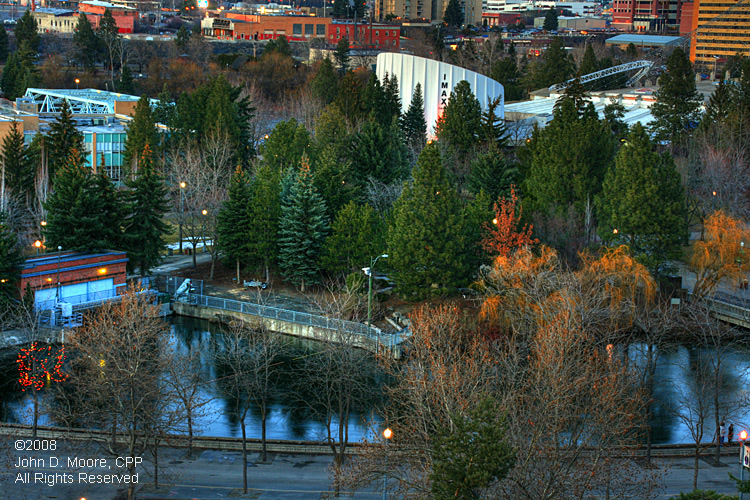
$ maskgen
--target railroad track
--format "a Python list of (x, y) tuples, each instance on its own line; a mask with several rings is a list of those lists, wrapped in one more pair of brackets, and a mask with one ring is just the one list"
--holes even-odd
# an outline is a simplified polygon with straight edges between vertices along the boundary
[[(97, 441), (104, 442), (111, 439), (110, 433), (105, 431), (61, 428), (38, 426), (37, 439), (58, 439), (76, 441)], [(267, 440), (267, 451), (279, 453), (324, 455), (332, 453), (332, 449), (323, 441)], [(242, 449), (242, 438), (199, 436), (194, 436), (193, 441), (193, 449), (200, 449), (238, 451)], [(691, 444), (660, 445), (652, 445), (651, 456), (655, 458), (674, 458), (694, 456), (695, 446)], [(16, 424), (0, 424), (0, 435), (19, 439), (32, 438), (32, 426)], [(169, 435), (161, 440), (165, 447), (187, 447), (188, 439), (182, 435)], [(645, 457), (646, 451), (644, 446), (626, 446), (621, 449), (623, 456)], [(702, 443), (700, 453), (704, 457), (710, 457), (716, 452), (712, 443)], [(250, 452), (261, 451), (261, 439), (247, 439), (247, 447)], [(738, 443), (723, 447), (721, 451), (722, 456), (738, 455)], [(361, 445), (357, 442), (346, 444), (351, 453), (356, 454)], [(125, 444), (125, 435), (120, 434), (117, 441)]]

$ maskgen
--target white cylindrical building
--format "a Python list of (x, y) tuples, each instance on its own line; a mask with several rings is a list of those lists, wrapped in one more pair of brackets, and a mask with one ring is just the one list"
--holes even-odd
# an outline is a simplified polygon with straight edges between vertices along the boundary
[(472, 91), (479, 101), (483, 110), (487, 109), (488, 99), (494, 99), (499, 96), (501, 100), (497, 111), (499, 118), (504, 118), (504, 90), (501, 84), (487, 77), (472, 71), (446, 63), (411, 55), (395, 53), (382, 53), (377, 56), (376, 74), (381, 83), (386, 75), (396, 75), (398, 82), (403, 113), (407, 110), (411, 102), (414, 89), (418, 83), (421, 84), (425, 107), (424, 112), (429, 136), (434, 136), (434, 129), (437, 119), (441, 116), (453, 88), (460, 81), (465, 80), (470, 84)]

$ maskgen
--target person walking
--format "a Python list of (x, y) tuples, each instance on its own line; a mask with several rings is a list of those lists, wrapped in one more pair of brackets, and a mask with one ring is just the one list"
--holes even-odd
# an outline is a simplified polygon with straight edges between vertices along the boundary
[(719, 445), (723, 445), (726, 432), (725, 423), (722, 421), (720, 425), (719, 434)]
[(731, 446), (732, 442), (734, 434), (734, 428), (733, 423), (730, 423), (729, 428), (728, 426), (727, 440), (727, 444)]

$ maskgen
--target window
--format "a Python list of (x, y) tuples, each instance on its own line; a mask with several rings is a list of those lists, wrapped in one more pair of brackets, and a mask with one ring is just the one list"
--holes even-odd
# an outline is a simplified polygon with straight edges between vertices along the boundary
[(377, 37), (381, 36), (379, 34), (379, 32), (377, 29), (375, 32), (375, 36)]
[(293, 24), (293, 35), (301, 35), (302, 33), (302, 24)]
[(313, 34), (314, 29), (314, 25), (312, 24), (305, 24), (305, 28), (304, 26), (305, 31), (305, 35), (307, 35), (312, 36)]
[(337, 35), (340, 34), (340, 29), (338, 26), (336, 29), (336, 33)]
[(325, 24), (317, 24), (316, 27), (316, 35), (326, 36), (325, 35), (326, 31), (325, 26)]

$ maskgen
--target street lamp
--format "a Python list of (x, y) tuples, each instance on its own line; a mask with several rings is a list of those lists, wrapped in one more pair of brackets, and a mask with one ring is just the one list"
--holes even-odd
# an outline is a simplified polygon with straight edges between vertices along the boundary
[(182, 254), (183, 250), (183, 241), (182, 222), (184, 215), (184, 195), (183, 195), (186, 185), (187, 184), (183, 181), (179, 183), (180, 191), (180, 206), (179, 229), (179, 253)]
[(371, 267), (362, 268), (363, 272), (368, 276), (368, 307), (367, 324), (368, 328), (371, 327), (371, 320), (372, 298), (372, 276), (375, 265), (379, 258), (388, 258), (388, 254), (382, 254), (377, 257), (373, 260), (371, 256)]
[(205, 225), (206, 226), (205, 222), (207, 213), (208, 213), (206, 209), (203, 209), (202, 212), (203, 217), (202, 230), (203, 254), (204, 253), (206, 252)]
[(36, 240), (33, 245), (36, 249), (36, 254), (39, 255), (40, 249), (42, 245), (42, 243), (40, 240)]
[(76, 87), (78, 90), (79, 88), (80, 79), (78, 78), (75, 79)]
[(56, 302), (59, 302), (60, 298), (60, 262), (62, 246), (58, 246), (57, 248), (58, 252), (57, 273), (57, 283), (56, 298)]
[[(744, 429), (739, 433), (740, 443), (740, 450), (739, 454), (740, 460), (740, 481), (742, 482), (744, 481), (745, 459), (744, 453), (745, 451), (745, 441), (748, 436), (748, 432)], [(743, 500), (743, 494), (740, 490), (739, 499)]]
[(387, 488), (388, 458), (387, 449), (388, 443), (393, 436), (393, 432), (390, 428), (386, 428), (383, 432), (383, 437), (386, 439), (385, 444), (385, 469), (383, 479), (383, 500), (387, 500)]

